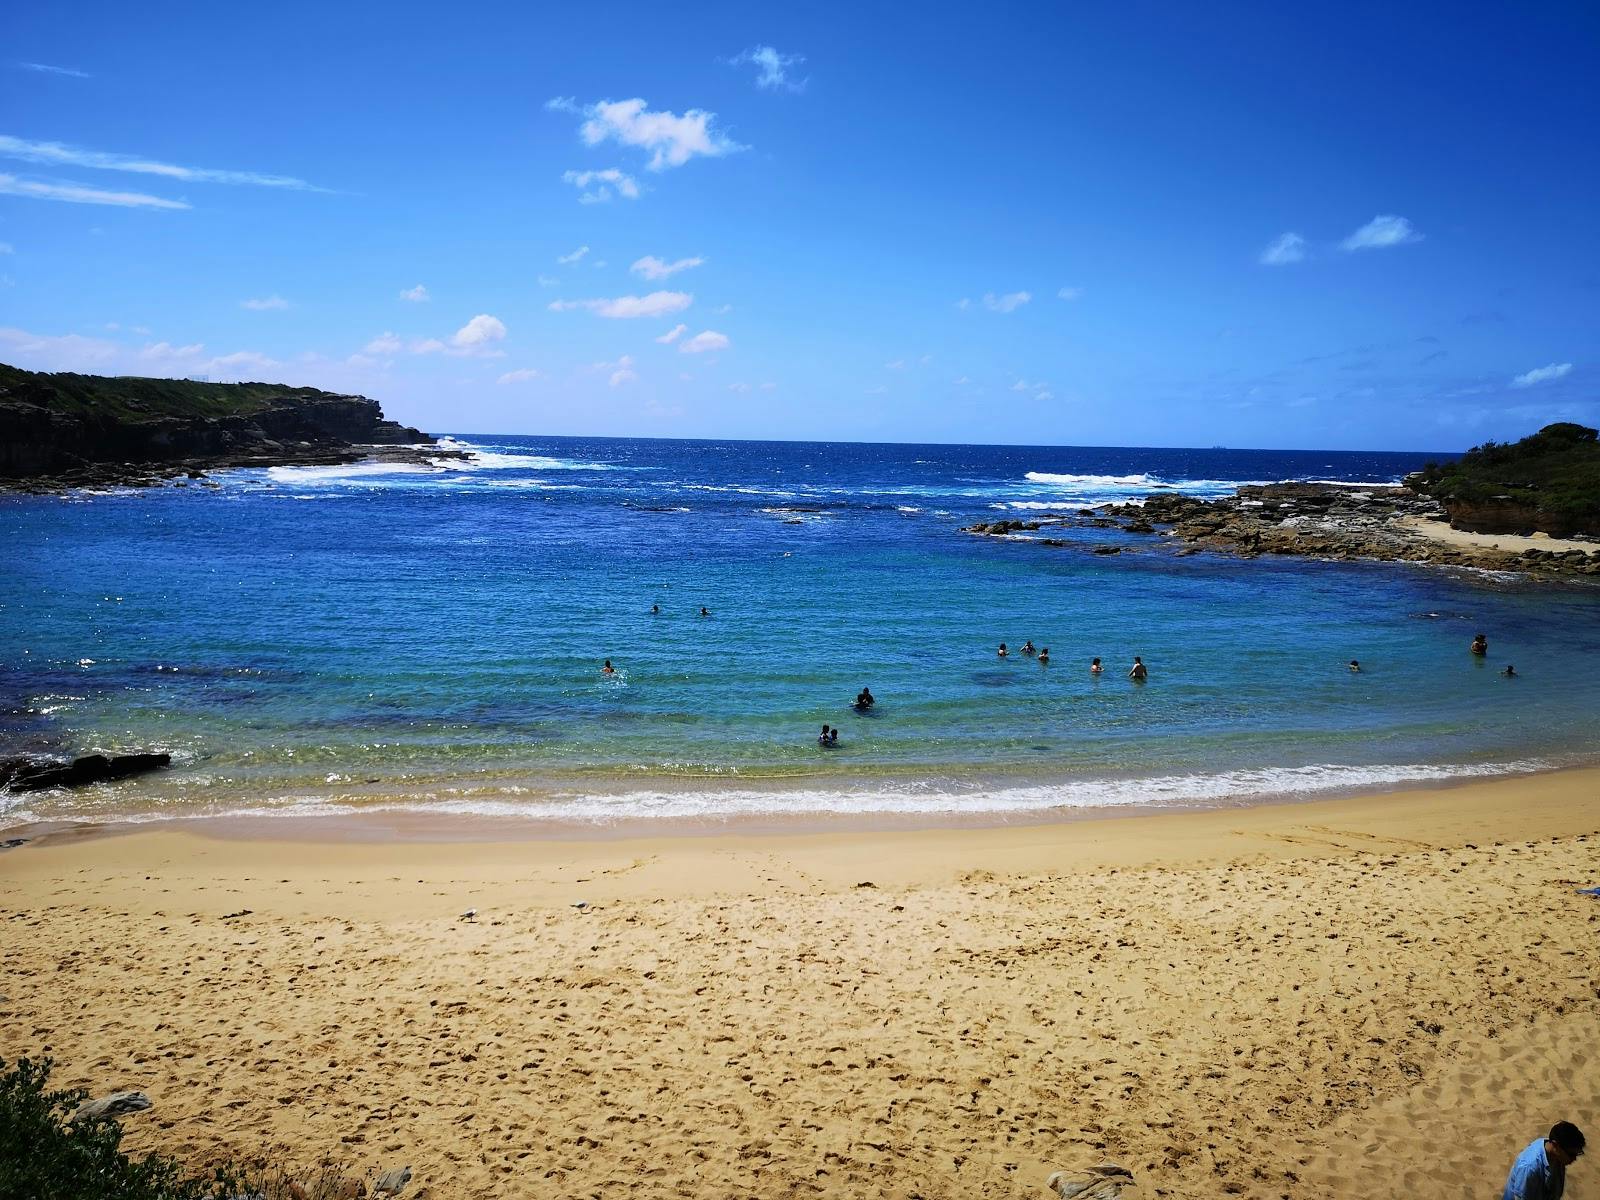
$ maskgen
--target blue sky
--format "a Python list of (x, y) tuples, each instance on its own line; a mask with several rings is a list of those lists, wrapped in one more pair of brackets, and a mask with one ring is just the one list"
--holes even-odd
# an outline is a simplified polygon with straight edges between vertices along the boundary
[(368, 394), (398, 418), (435, 431), (1072, 444), (1454, 449), (1566, 419), (1600, 424), (1600, 9), (1574, 3), (1511, 8), (1452, 5), (692, 5), (158, 5), (12, 5), (0, 33), (0, 360), (35, 369), (275, 380)]

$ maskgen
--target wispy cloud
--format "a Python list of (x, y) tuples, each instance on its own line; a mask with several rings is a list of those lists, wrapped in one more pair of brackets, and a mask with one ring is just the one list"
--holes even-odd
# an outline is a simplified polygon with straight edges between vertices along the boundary
[(1341, 244), (1341, 248), (1347, 252), (1365, 249), (1385, 248), (1420, 241), (1423, 236), (1415, 231), (1410, 222), (1405, 218), (1393, 215), (1379, 215), (1347, 237)]
[(609, 202), (613, 197), (613, 192), (629, 199), (637, 199), (640, 195), (639, 185), (633, 177), (616, 168), (581, 171), (570, 170), (563, 173), (562, 180), (580, 189), (579, 202), (587, 204)]
[(642, 297), (630, 295), (607, 299), (571, 300), (556, 300), (547, 305), (551, 311), (588, 310), (602, 317), (620, 319), (661, 316), (684, 310), (693, 302), (692, 294), (658, 290)]
[(983, 295), (983, 302), (986, 308), (999, 313), (1010, 313), (1031, 301), (1033, 295), (1026, 291), (1019, 291), (1000, 295), (990, 292)]
[(632, 272), (650, 280), (658, 280), (667, 278), (676, 273), (702, 265), (706, 259), (698, 256), (678, 259), (670, 263), (653, 256), (645, 256), (635, 261), (630, 268)]
[(634, 359), (628, 355), (624, 355), (614, 362), (596, 362), (593, 369), (608, 373), (608, 386), (615, 388), (637, 380), (638, 376), (634, 369)]
[(1534, 369), (1512, 378), (1510, 386), (1521, 389), (1556, 380), (1566, 376), (1573, 370), (1573, 363), (1553, 363), (1543, 367)]
[(498, 377), (497, 383), (501, 385), (530, 381), (539, 377), (539, 372), (531, 368), (524, 368), (506, 372)]
[(256, 172), (187, 167), (129, 155), (84, 149), (53, 142), (37, 142), (0, 134), (0, 157), (42, 164), (119, 171), (158, 176), (182, 182), (245, 185), (311, 191), (326, 191), (298, 178)]
[(588, 145), (593, 146), (609, 140), (651, 152), (647, 170), (656, 171), (683, 165), (695, 156), (719, 157), (744, 148), (712, 128), (715, 114), (699, 109), (689, 110), (680, 116), (669, 111), (649, 112), (646, 100), (635, 98), (619, 101), (603, 100), (592, 105), (580, 106), (571, 97), (558, 97), (547, 102), (546, 109), (581, 115), (580, 137)]
[(805, 58), (800, 55), (784, 55), (771, 46), (757, 45), (728, 60), (729, 65), (739, 66), (750, 65), (757, 67), (756, 85), (764, 89), (798, 92), (804, 89), (808, 80), (791, 78), (789, 71), (804, 62)]
[(678, 345), (681, 353), (702, 353), (720, 351), (729, 348), (731, 341), (727, 336), (719, 332), (707, 330), (684, 340)]
[(247, 299), (241, 302), (241, 307), (254, 311), (263, 311), (284, 310), (290, 308), (290, 303), (279, 295), (275, 294), (267, 297)]
[(559, 256), (555, 260), (558, 264), (567, 265), (573, 264), (584, 258), (590, 251), (589, 245), (583, 245), (568, 254)]
[(1058, 299), (1065, 301), (1076, 301), (1082, 297), (1085, 289), (1081, 287), (1071, 286), (1063, 286), (1058, 291), (1057, 295)]
[(30, 71), (79, 78), (92, 78), (90, 74), (78, 69), (31, 62), (18, 62), (14, 64), (16, 68)]
[(110, 191), (70, 184), (47, 183), (20, 179), (10, 174), (0, 174), (0, 193), (56, 201), (135, 208), (149, 208), (171, 210), (188, 210), (191, 206), (184, 202), (170, 200), (142, 193)]
[(8, 242), (0, 242), (0, 254), (9, 255), (14, 254), (14, 246)]
[(892, 370), (901, 370), (905, 369), (906, 364), (904, 359), (898, 359), (885, 363), (885, 369)]
[(666, 333), (654, 339), (657, 343), (666, 344), (671, 344), (684, 334), (687, 330), (687, 325), (680, 323)]
[(1306, 256), (1306, 239), (1294, 232), (1286, 232), (1275, 239), (1260, 253), (1259, 262), (1263, 265), (1278, 266), (1291, 264), (1303, 261)]
[(399, 293), (399, 298), (408, 302), (419, 303), (428, 302), (431, 298), (425, 286), (420, 283), (409, 289), (402, 289)]

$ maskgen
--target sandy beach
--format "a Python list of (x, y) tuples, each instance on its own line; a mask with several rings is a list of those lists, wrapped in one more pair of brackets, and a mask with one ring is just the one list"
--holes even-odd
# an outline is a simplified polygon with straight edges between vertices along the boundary
[(1595, 541), (1554, 537), (1546, 533), (1523, 534), (1488, 534), (1456, 529), (1444, 521), (1413, 517), (1404, 517), (1395, 522), (1399, 528), (1452, 548), (1472, 550), (1502, 550), (1520, 553), (1533, 548), (1553, 553), (1562, 553), (1575, 550), (1585, 553), (1595, 553), (1600, 547)]
[[(1513, 1154), (1558, 1118), (1600, 1131), (1600, 901), (1577, 892), (1600, 883), (1600, 769), (1397, 794), (1296, 805), (983, 830), (590, 841), (433, 841), (321, 835), (312, 823), (270, 842), (256, 830), (206, 826), (48, 839), (0, 854), (0, 1054), (54, 1057), (57, 1084), (148, 1091), (155, 1107), (125, 1120), (129, 1146), (205, 1159), (269, 1154), (308, 1166), (329, 1155), (360, 1172), (411, 1164), (411, 1195), (589, 1197), (637, 1186), (674, 1196), (1042, 1197), (1049, 1171), (1112, 1160), (1134, 1171), (1138, 1197), (1496, 1196)], [(1569, 1175), (1572, 1200), (1600, 1196), (1600, 1171), (1585, 1159)]]

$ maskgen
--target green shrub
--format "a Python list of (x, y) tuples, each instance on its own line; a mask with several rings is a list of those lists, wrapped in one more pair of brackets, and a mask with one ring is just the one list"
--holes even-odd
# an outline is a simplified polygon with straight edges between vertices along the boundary
[(1529, 507), (1574, 531), (1600, 532), (1600, 436), (1595, 429), (1573, 423), (1554, 423), (1515, 443), (1487, 442), (1469, 451), (1456, 462), (1442, 465), (1430, 462), (1412, 481), (1417, 490), (1448, 503), (1492, 504), (1507, 501)]

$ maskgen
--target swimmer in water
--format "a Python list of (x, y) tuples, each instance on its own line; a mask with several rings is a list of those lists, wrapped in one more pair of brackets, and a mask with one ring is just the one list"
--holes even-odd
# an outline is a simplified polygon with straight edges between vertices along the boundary
[(839, 729), (836, 727), (830, 731), (827, 745), (831, 747), (837, 747), (839, 740)]
[(659, 604), (653, 604), (650, 611), (652, 615), (659, 615), (660, 611)]
[(699, 611), (699, 615), (702, 617), (708, 617), (711, 615), (708, 608), (702, 606)]
[(1099, 656), (1092, 659), (1089, 670), (1092, 675), (1099, 675), (1103, 673), (1103, 667)]
[(817, 740), (819, 745), (826, 746), (830, 744), (830, 725), (824, 724), (819, 735)]
[(1504, 676), (1509, 678), (1518, 676), (1513, 665), (1508, 664), (1501, 673)]
[(863, 687), (862, 691), (859, 693), (854, 702), (854, 707), (858, 710), (865, 710), (872, 707), (875, 703), (875, 699), (872, 695), (868, 687)]
[(1480, 632), (1475, 635), (1470, 646), (1470, 651), (1474, 656), (1483, 657), (1487, 655), (1488, 645), (1486, 635)]
[(615, 670), (610, 660), (606, 659), (601, 669), (602, 676), (611, 676), (616, 674)]
[(1033, 656), (1037, 652), (1030, 638), (1028, 639), (1021, 648), (1021, 654), (1028, 656)]
[(997, 652), (997, 657), (1004, 658), (1009, 656), (1009, 651), (1005, 642), (999, 644)]
[(1133, 665), (1128, 674), (1129, 678), (1135, 681), (1142, 682), (1146, 680), (1148, 676), (1148, 672), (1146, 666), (1142, 663), (1142, 657), (1135, 655)]
[(1049, 647), (1044, 647), (1039, 652), (1037, 657), (1040, 665), (1045, 666), (1049, 665)]
[(1359, 660), (1351, 659), (1348, 665), (1348, 669), (1350, 672), (1357, 673), (1361, 672), (1361, 667), (1358, 661)]

